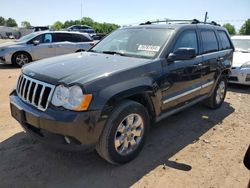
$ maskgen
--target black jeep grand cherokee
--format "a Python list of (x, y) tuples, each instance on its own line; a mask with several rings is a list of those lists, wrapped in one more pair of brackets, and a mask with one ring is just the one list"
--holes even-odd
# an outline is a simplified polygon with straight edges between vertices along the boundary
[(125, 163), (136, 157), (142, 149), (151, 124), (194, 104), (204, 100), (210, 108), (218, 108), (223, 103), (227, 89), (227, 77), (230, 72), (234, 48), (227, 32), (224, 28), (214, 24), (191, 23), (187, 24), (148, 24), (118, 29), (99, 43), (88, 52), (82, 52), (43, 60), (39, 62), (32, 63), (22, 69), (22, 73), (18, 80), (16, 89), (10, 95), (10, 103), (12, 115), (28, 133), (43, 141), (56, 145), (79, 149), (95, 149), (103, 158), (112, 163), (119, 164)]

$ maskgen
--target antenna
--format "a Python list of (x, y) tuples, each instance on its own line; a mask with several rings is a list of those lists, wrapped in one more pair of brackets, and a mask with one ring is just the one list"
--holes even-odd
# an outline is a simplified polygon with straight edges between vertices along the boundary
[(206, 23), (208, 16), (207, 18), (208, 12), (206, 12), (205, 15), (204, 23)]

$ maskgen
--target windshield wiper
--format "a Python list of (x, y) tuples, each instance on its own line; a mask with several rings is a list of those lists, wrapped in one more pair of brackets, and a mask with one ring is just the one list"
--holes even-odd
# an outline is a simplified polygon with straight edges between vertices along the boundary
[(116, 55), (125, 56), (125, 54), (120, 52), (114, 51), (102, 51), (102, 53), (107, 54)]

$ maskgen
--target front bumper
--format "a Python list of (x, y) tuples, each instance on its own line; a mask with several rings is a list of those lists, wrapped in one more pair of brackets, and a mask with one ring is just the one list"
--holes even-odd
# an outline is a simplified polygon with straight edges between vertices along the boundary
[(231, 71), (231, 75), (230, 75), (228, 80), (230, 83), (234, 83), (246, 85), (250, 85), (250, 69), (242, 69), (239, 67), (233, 67)]
[(11, 114), (21, 125), (27, 133), (41, 141), (47, 143), (51, 144), (53, 146), (67, 149), (72, 150), (78, 149), (83, 150), (88, 150), (93, 149), (98, 141), (104, 127), (106, 119), (99, 118), (101, 113), (100, 111), (96, 111), (76, 112), (72, 111), (49, 108), (44, 112), (39, 110), (34, 107), (29, 105), (21, 100), (17, 95), (14, 90), (10, 95), (10, 102)]

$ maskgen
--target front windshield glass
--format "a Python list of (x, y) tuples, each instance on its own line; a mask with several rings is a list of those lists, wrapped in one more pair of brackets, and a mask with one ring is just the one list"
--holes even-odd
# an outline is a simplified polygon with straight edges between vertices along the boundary
[(164, 45), (170, 37), (173, 31), (172, 29), (150, 28), (127, 28), (123, 29), (119, 29), (115, 31), (105, 38), (93, 48), (90, 50), (94, 52), (113, 54), (125, 56), (144, 58), (155, 58), (159, 53)]
[(15, 41), (20, 42), (26, 42), (30, 40), (36, 36), (37, 36), (37, 33), (31, 33), (29, 34), (24, 36), (17, 40)]
[(250, 52), (250, 39), (232, 39), (232, 41), (235, 47), (236, 52), (237, 51)]

